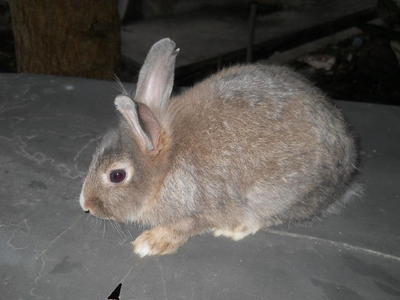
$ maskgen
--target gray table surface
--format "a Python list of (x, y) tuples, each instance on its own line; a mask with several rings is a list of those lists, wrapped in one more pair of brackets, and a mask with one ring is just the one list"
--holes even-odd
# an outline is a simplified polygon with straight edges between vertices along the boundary
[(340, 215), (332, 215), (309, 226), (283, 226), (260, 232), (239, 242), (234, 242), (206, 234), (192, 239), (174, 255), (140, 259), (132, 253), (130, 243), (140, 232), (140, 228), (133, 226), (118, 226), (83, 214), (77, 202), (82, 180), (99, 137), (115, 120), (113, 98), (118, 92), (117, 84), (111, 82), (49, 76), (0, 74), (0, 299), (106, 299), (119, 282), (123, 282), (121, 299), (396, 299), (400, 297), (400, 108), (396, 107), (337, 101), (361, 138), (362, 152), (361, 180), (365, 183), (365, 194), (359, 199), (349, 204)]

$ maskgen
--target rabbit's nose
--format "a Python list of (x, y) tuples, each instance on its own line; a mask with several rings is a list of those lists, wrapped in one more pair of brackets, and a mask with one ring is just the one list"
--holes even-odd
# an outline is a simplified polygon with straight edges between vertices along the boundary
[(79, 202), (82, 209), (85, 213), (88, 213), (89, 211), (85, 206), (85, 199), (84, 194), (82, 189), (79, 199)]

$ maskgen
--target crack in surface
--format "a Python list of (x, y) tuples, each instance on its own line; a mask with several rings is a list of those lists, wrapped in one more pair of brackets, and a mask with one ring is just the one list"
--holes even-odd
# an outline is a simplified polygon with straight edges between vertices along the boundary
[(65, 163), (58, 163), (54, 158), (50, 157), (44, 153), (38, 151), (31, 154), (27, 149), (28, 145), (23, 139), (20, 135), (16, 135), (13, 137), (17, 140), (18, 153), (25, 158), (39, 165), (42, 165), (47, 162), (55, 168), (62, 176), (70, 179), (74, 179), (83, 178), (85, 172), (79, 170), (76, 161), (74, 164), (73, 168), (69, 168)]
[[(48, 243), (47, 247), (40, 252), (38, 256), (35, 257), (36, 260), (40, 260), (41, 264), (41, 266), (33, 282), (34, 282), (34, 287), (30, 290), (30, 294), (35, 297), (40, 297), (36, 294), (33, 293), (36, 289), (39, 281), (42, 277), (43, 276), (43, 272), (46, 266), (46, 259), (47, 253), (56, 242), (64, 235), (76, 225), (81, 218), (83, 216), (79, 216), (74, 222), (65, 229), (62, 231)], [(43, 298), (41, 299), (45, 299), (47, 298)]]
[(165, 300), (168, 300), (168, 296), (167, 292), (166, 281), (164, 276), (164, 272), (163, 267), (161, 263), (159, 258), (158, 257), (156, 261), (160, 271), (161, 280), (162, 284), (163, 295)]
[(89, 139), (89, 141), (84, 144), (76, 153), (73, 159), (74, 162), (76, 163), (79, 158), (83, 152), (84, 151), (94, 142), (97, 142), (100, 138), (101, 140), (101, 136), (99, 137), (97, 137)]
[[(6, 243), (7, 245), (8, 246), (14, 250), (23, 250), (28, 248), (28, 245), (21, 247), (15, 246), (12, 242), (15, 237), (16, 237), (17, 233), (18, 232), (22, 232), (28, 234), (32, 233), (31, 232), (31, 228), (28, 223), (28, 219), (26, 218), (19, 223), (17, 224), (11, 224), (7, 225), (1, 224), (0, 227), (11, 226), (16, 228), (12, 233), (10, 237), (7, 241)], [(22, 226), (19, 224), (23, 223), (24, 225)]]
[(322, 238), (306, 235), (288, 232), (284, 231), (274, 230), (267, 229), (266, 232), (281, 236), (295, 238), (299, 239), (308, 240), (324, 243), (338, 248), (343, 248), (343, 249), (352, 251), (359, 252), (380, 257), (387, 259), (393, 260), (400, 263), (400, 257), (393, 255), (377, 251), (362, 247), (349, 244), (344, 242), (334, 241)]

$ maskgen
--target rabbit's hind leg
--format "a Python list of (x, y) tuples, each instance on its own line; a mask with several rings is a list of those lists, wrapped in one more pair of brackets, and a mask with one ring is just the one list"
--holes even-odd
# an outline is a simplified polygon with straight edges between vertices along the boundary
[(256, 222), (245, 222), (232, 227), (216, 228), (213, 231), (214, 236), (218, 237), (222, 236), (233, 239), (233, 240), (238, 241), (251, 234), (253, 234), (257, 232), (262, 227), (260, 223)]

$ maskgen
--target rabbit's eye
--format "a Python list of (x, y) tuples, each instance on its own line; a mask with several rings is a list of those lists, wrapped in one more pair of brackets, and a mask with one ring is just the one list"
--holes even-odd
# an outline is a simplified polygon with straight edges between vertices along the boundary
[(111, 171), (110, 176), (110, 181), (114, 183), (118, 183), (122, 182), (125, 178), (126, 177), (126, 173), (125, 170), (121, 169), (117, 169), (119, 170), (115, 170)]

